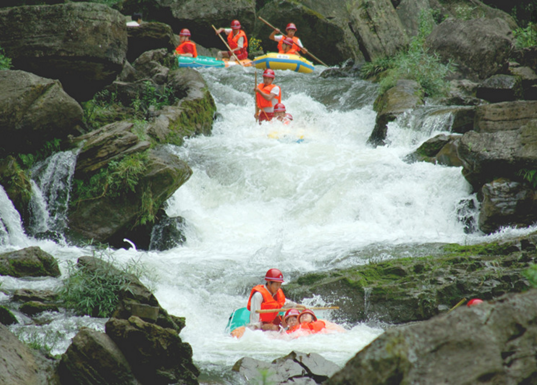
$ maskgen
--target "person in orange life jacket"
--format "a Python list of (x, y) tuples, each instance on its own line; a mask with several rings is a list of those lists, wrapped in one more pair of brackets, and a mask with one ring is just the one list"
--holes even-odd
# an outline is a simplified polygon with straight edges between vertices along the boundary
[(258, 285), (253, 288), (248, 299), (247, 308), (250, 312), (250, 322), (248, 327), (254, 329), (260, 329), (264, 331), (277, 331), (280, 329), (281, 319), (277, 312), (265, 313), (257, 313), (256, 310), (262, 310), (288, 308), (299, 308), (303, 309), (304, 307), (286, 299), (281, 287), (283, 280), (283, 275), (280, 270), (272, 268), (268, 270), (265, 276), (266, 285)]
[(301, 329), (306, 329), (313, 333), (317, 333), (326, 327), (325, 321), (318, 320), (315, 314), (312, 310), (308, 309), (303, 309), (298, 318), (299, 323)]
[(188, 29), (182, 29), (179, 34), (180, 38), (180, 45), (175, 49), (174, 55), (179, 56), (192, 57), (194, 58), (198, 56), (196, 46), (190, 39), (191, 34)]
[(274, 118), (284, 123), (285, 124), (289, 124), (292, 119), (292, 115), (290, 120), (287, 116), (291, 114), (286, 114), (286, 108), (284, 104), (283, 103), (279, 103), (274, 106)]
[(284, 38), (282, 41), (282, 47), (279, 51), (280, 54), (297, 55), (298, 53), (299, 52), (294, 49), (294, 47), (297, 47), (290, 38)]
[(248, 58), (248, 41), (247, 37), (245, 33), (241, 28), (241, 23), (237, 20), (233, 20), (231, 23), (231, 28), (219, 28), (215, 33), (220, 34), (223, 30), (227, 35), (227, 40), (229, 47), (232, 51), (221, 51), (217, 54), (219, 59), (225, 58), (229, 58), (231, 60), (235, 60), (235, 59), (232, 53), (233, 51), (239, 60), (244, 60)]
[(287, 329), (287, 333), (289, 333), (295, 330), (299, 325), (298, 316), (300, 315), (300, 311), (294, 308), (287, 310), (283, 318), (282, 326)]
[[(295, 36), (297, 29), (294, 23), (289, 23), (286, 28), (286, 32), (287, 36), (293, 40), (294, 44), (293, 48), (297, 53), (301, 51), (307, 54), (307, 50), (303, 46), (301, 40)], [(282, 35), (280, 30), (276, 28), (269, 37), (270, 39), (278, 42), (278, 51), (281, 52), (283, 47), (282, 47), (285, 36)]]
[(142, 14), (136, 12), (132, 14), (131, 21), (127, 22), (126, 25), (126, 26), (131, 27), (137, 27), (141, 25), (142, 23)]
[(270, 121), (274, 116), (274, 107), (277, 103), (281, 103), (281, 91), (280, 87), (273, 84), (276, 75), (272, 69), (266, 69), (263, 73), (263, 82), (258, 85), (255, 89), (256, 95), (256, 103), (258, 111), (256, 118), (258, 118), (260, 123), (263, 121)]

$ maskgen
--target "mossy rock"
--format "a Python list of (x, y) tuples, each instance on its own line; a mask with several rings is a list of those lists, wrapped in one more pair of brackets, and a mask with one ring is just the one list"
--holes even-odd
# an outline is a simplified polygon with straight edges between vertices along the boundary
[(32, 301), (25, 303), (20, 307), (20, 311), (27, 315), (32, 316), (47, 311), (53, 311), (57, 312), (58, 311), (58, 307), (54, 304), (47, 304), (37, 301)]
[(30, 247), (28, 248), (8, 253), (0, 254), (0, 275), (9, 275), (17, 278), (22, 277), (42, 277), (46, 276), (59, 277), (61, 274), (57, 262), (54, 257), (40, 249), (39, 247)]
[(7, 308), (3, 306), (0, 306), (0, 323), (7, 326), (8, 325), (16, 324), (19, 322), (18, 321), (11, 311)]

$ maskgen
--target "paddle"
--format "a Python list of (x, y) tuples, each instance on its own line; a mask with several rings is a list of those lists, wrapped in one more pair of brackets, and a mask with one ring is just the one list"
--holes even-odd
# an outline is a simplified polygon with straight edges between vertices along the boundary
[[(315, 56), (308, 50), (306, 53), (313, 57), (316, 60), (321, 64), (327, 67), (329, 67), (329, 66)], [(258, 18), (271, 28), (275, 30), (279, 30), (279, 29), (270, 24), (270, 23), (262, 18), (263, 17), (258, 16)], [(290, 37), (288, 36), (285, 34), (286, 37)]]
[(227, 43), (223, 38), (218, 32), (216, 28), (215, 28), (213, 24), (212, 26), (216, 33), (221, 39), (224, 43), (225, 45), (228, 49), (233, 55), (237, 62), (242, 66), (243, 66), (242, 62), (239, 60), (235, 54), (231, 49)]
[(254, 94), (255, 112), (255, 116), (256, 122), (258, 121), (259, 109), (258, 105), (257, 104), (257, 94), (255, 90), (256, 87), (257, 89), (257, 69), (255, 69), (255, 75)]
[[(289, 310), (289, 308), (281, 308), (279, 309), (272, 309), (260, 310), (256, 310), (256, 313), (266, 313), (281, 312)], [(337, 306), (333, 306), (329, 307), (311, 307), (307, 309), (314, 310), (337, 310), (340, 308)]]

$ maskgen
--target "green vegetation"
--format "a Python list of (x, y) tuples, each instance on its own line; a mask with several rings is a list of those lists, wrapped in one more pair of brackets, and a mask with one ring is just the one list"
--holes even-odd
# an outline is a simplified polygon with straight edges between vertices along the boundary
[(531, 267), (526, 270), (522, 273), (528, 280), (533, 287), (536, 288), (537, 288), (537, 265), (532, 265)]
[(525, 181), (529, 182), (529, 183), (533, 188), (537, 188), (537, 175), (536, 177), (537, 170), (533, 169), (524, 169), (526, 168), (519, 170), (517, 173), (517, 175), (522, 177)]
[(424, 91), (425, 96), (434, 97), (440, 97), (445, 95), (449, 88), (449, 83), (443, 79), (453, 70), (453, 65), (449, 62), (446, 64), (442, 64), (438, 56), (434, 54), (428, 53), (425, 47), (425, 39), (431, 32), (434, 26), (434, 22), (429, 18), (425, 17), (427, 13), (421, 12), (419, 20), (419, 34), (411, 39), (408, 49), (400, 52), (392, 58), (382, 58), (366, 64), (362, 69), (362, 76), (366, 78), (379, 74), (381, 79), (379, 92), (381, 95), (396, 84), (399, 79), (409, 79), (417, 81)]
[(20, 162), (24, 165), (24, 168), (28, 169), (32, 167), (36, 163), (46, 159), (53, 154), (61, 150), (61, 140), (57, 138), (49, 141), (45, 142), (41, 149), (36, 152), (32, 154), (18, 154), (17, 157)]
[(80, 315), (89, 315), (95, 317), (109, 318), (118, 305), (120, 293), (126, 291), (130, 292), (130, 283), (134, 277), (139, 278), (140, 269), (137, 266), (137, 262), (132, 263), (121, 269), (114, 268), (114, 263), (113, 255), (105, 249), (102, 249), (93, 256), (98, 258), (98, 262), (90, 267), (72, 263), (68, 263), (68, 273), (59, 292), (59, 299), (63, 302), (65, 307), (73, 310)]
[(513, 32), (516, 39), (516, 46), (519, 48), (525, 48), (537, 45), (537, 24), (530, 23), (524, 28), (519, 28)]
[(261, 40), (254, 37), (251, 37), (249, 41), (249, 50), (253, 52), (259, 51), (263, 51), (263, 47), (261, 45)]
[(44, 327), (36, 327), (34, 328), (20, 328), (15, 330), (14, 333), (20, 341), (26, 344), (30, 348), (39, 351), (48, 357), (59, 359), (59, 356), (54, 356), (50, 353), (59, 343), (64, 337), (64, 331), (47, 329)]
[(4, 50), (0, 47), (0, 70), (7, 70), (11, 69), (12, 65), (11, 60), (9, 57), (5, 56)]

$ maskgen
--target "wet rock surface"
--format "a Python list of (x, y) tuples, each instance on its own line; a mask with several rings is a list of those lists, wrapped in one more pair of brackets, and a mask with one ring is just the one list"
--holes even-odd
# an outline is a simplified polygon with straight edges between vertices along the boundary
[(21, 250), (0, 254), (0, 275), (9, 275), (15, 277), (42, 277), (46, 276), (57, 277), (61, 275), (57, 262), (53, 256), (45, 252), (38, 247), (30, 247)]

